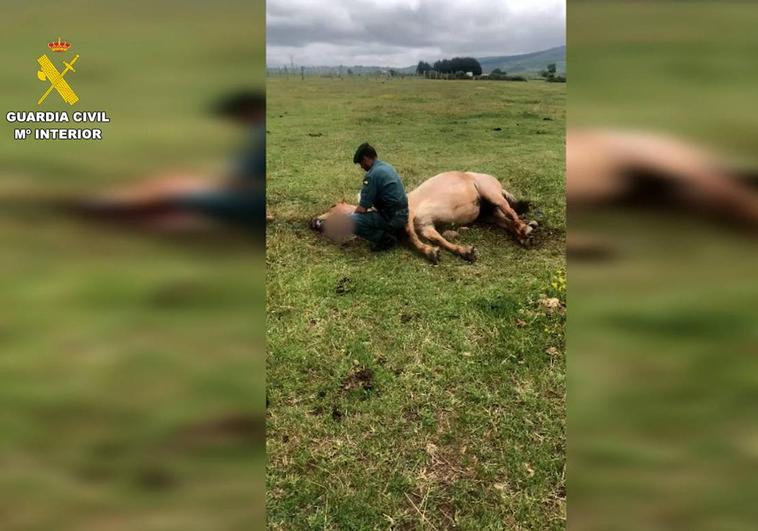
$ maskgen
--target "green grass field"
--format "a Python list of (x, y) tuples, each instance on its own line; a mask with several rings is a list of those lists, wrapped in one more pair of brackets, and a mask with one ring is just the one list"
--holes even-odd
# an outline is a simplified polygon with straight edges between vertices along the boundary
[[(224, 171), (224, 162), (241, 133), (208, 114), (208, 105), (223, 93), (241, 86), (262, 86), (264, 4), (233, 0), (210, 3), (171, 0), (164, 2), (11, 1), (3, 3), (4, 28), (0, 40), (5, 59), (0, 84), (3, 111), (0, 126), (0, 239), (3, 243), (0, 274), (0, 525), (7, 531), (132, 530), (191, 531), (255, 529), (263, 525), (264, 322), (262, 245), (233, 235), (193, 241), (163, 239), (70, 219), (44, 206), (47, 198), (81, 195), (173, 169), (208, 175)], [(45, 85), (35, 78), (36, 59), (59, 34), (81, 56), (70, 82), (82, 100), (72, 110), (106, 110), (111, 118), (101, 142), (15, 142), (6, 111), (34, 110)], [(62, 110), (68, 106), (55, 96), (41, 110)]]
[[(569, 385), (568, 464), (569, 518), (575, 530), (754, 530), (757, 519), (755, 463), (758, 447), (754, 407), (758, 358), (755, 354), (758, 293), (754, 266), (758, 260), (754, 237), (668, 209), (660, 212), (606, 212), (579, 217), (570, 205), (569, 230), (594, 232), (615, 248), (611, 259), (593, 264), (569, 259), (568, 377)], [(616, 127), (668, 133), (736, 158), (754, 169), (758, 164), (755, 146), (758, 115), (752, 111), (758, 74), (749, 67), (758, 41), (758, 8), (754, 2), (571, 2), (568, 57), (570, 71), (569, 125)]]
[[(269, 526), (274, 529), (446, 529), (562, 529), (565, 524), (564, 458), (565, 450), (564, 312), (547, 310), (539, 301), (545, 296), (565, 298), (561, 280), (565, 266), (564, 159), (565, 85), (540, 83), (315, 78), (268, 79), (268, 206), (274, 217), (267, 234), (268, 361), (267, 486)], [(352, 201), (361, 186), (362, 173), (351, 163), (355, 146), (368, 139), (383, 158), (395, 165), (409, 190), (437, 172), (456, 169), (493, 173), (516, 196), (531, 199), (542, 228), (535, 248), (522, 249), (498, 229), (479, 225), (460, 233), (460, 241), (478, 246), (481, 259), (472, 265), (446, 253), (440, 266), (433, 266), (407, 247), (373, 255), (362, 242), (334, 246), (308, 229), (307, 220), (344, 197)]]

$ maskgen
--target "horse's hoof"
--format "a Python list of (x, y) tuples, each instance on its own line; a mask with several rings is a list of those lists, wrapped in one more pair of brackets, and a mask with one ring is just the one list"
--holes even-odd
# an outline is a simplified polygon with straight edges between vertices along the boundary
[(470, 246), (463, 252), (461, 256), (466, 260), (472, 263), (476, 261), (478, 257), (476, 248), (474, 246)]
[(435, 247), (432, 251), (427, 254), (428, 259), (435, 265), (439, 264), (441, 254), (440, 249)]
[(530, 247), (532, 244), (535, 231), (538, 225), (536, 221), (531, 221), (523, 227), (523, 231), (519, 234), (517, 239), (522, 246), (526, 247)]

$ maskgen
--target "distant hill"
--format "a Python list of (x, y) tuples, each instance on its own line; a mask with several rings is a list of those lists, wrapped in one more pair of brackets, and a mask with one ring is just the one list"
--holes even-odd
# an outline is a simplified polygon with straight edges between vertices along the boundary
[(538, 73), (544, 69), (548, 64), (555, 63), (558, 72), (562, 73), (566, 72), (566, 46), (560, 46), (553, 48), (541, 51), (518, 55), (485, 57), (477, 58), (482, 66), (483, 72), (488, 73), (497, 68), (507, 72), (507, 73), (520, 74)]
[[(545, 69), (548, 64), (555, 63), (559, 73), (566, 73), (566, 46), (560, 46), (550, 49), (518, 55), (494, 56), (477, 58), (481, 65), (484, 73), (489, 73), (497, 67), (510, 74), (531, 75), (536, 74)], [(337, 75), (341, 74), (347, 75), (349, 69), (353, 74), (367, 75), (385, 72), (392, 70), (402, 74), (413, 74), (416, 70), (416, 64), (407, 67), (365, 66), (361, 65), (353, 66), (310, 66), (304, 68), (305, 73), (311, 75)], [(278, 67), (268, 66), (271, 72), (282, 72), (285, 67)], [(293, 73), (300, 73), (300, 67), (296, 66)]]

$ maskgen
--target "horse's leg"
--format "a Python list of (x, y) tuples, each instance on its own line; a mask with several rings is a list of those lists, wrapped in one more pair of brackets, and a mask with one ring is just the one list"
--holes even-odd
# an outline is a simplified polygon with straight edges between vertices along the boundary
[(476, 260), (476, 249), (472, 246), (462, 246), (454, 244), (445, 239), (437, 230), (435, 226), (430, 224), (423, 227), (421, 231), (422, 236), (428, 240), (436, 243), (447, 250), (462, 257), (467, 260), (472, 262)]
[(505, 198), (505, 193), (499, 182), (494, 177), (486, 179), (477, 179), (476, 184), (481, 198), (494, 205), (496, 208), (493, 214), (496, 224), (504, 228), (515, 235), (521, 244), (526, 244), (529, 236), (533, 229), (533, 225), (524, 223)]
[(439, 264), (440, 253), (439, 248), (428, 245), (421, 241), (415, 229), (415, 217), (411, 211), (406, 226), (406, 230), (410, 241), (414, 248), (415, 248), (429, 259), (434, 264)]

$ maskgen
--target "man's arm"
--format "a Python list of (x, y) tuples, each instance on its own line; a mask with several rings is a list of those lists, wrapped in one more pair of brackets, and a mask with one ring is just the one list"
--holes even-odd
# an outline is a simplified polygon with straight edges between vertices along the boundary
[(364, 177), (363, 186), (360, 193), (360, 198), (359, 205), (354, 212), (358, 213), (363, 213), (373, 206), (377, 194), (375, 178), (367, 176)]

